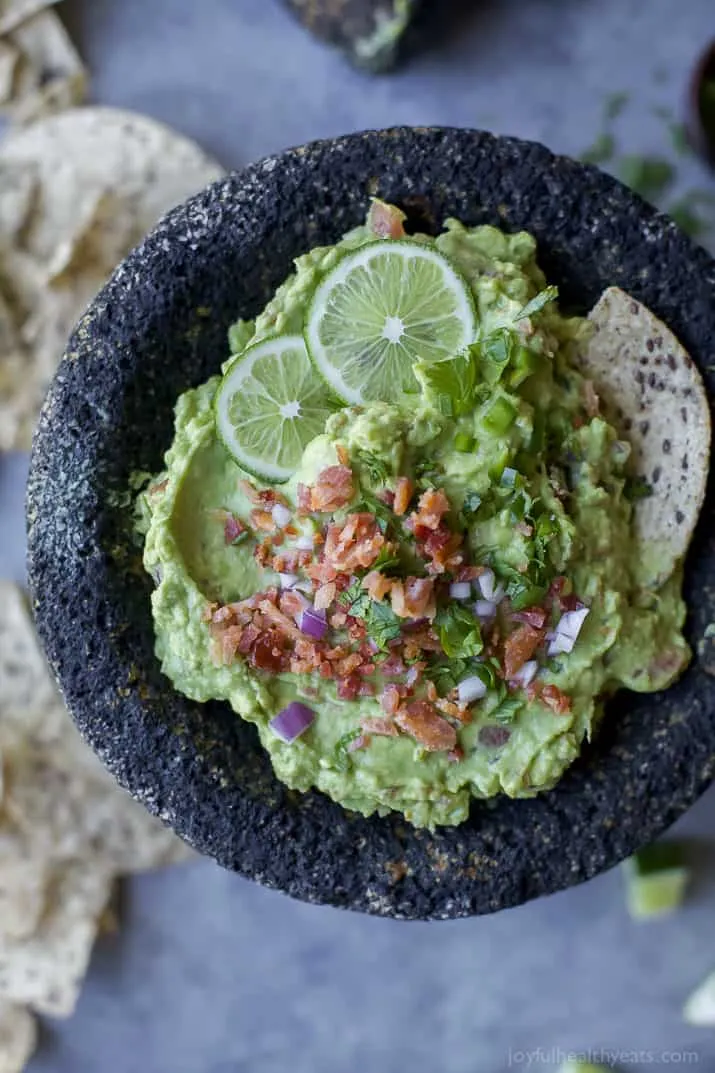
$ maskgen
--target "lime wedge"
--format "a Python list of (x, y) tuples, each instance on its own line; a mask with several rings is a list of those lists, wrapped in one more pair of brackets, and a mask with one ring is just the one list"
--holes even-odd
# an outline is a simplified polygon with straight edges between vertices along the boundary
[(466, 282), (443, 255), (431, 248), (409, 241), (388, 240), (371, 243), (345, 255), (317, 287), (309, 310), (305, 332), (310, 356), (321, 374), (340, 399), (355, 405), (372, 400), (391, 401), (400, 395), (419, 390), (411, 367), (417, 359), (429, 362), (452, 358), (474, 340), (476, 335), (476, 313), (473, 297)]
[(624, 863), (626, 879), (626, 892), (628, 909), (632, 918), (642, 920), (661, 916), (674, 911), (682, 904), (690, 875), (689, 870), (685, 864), (682, 847), (677, 842), (661, 842), (645, 847)]
[(715, 971), (702, 983), (686, 1002), (683, 1012), (684, 1018), (687, 1023), (698, 1026), (715, 1027)]
[(226, 448), (240, 466), (260, 478), (272, 483), (286, 482), (297, 468), (306, 445), (324, 430), (326, 419), (336, 406), (324, 382), (317, 374), (310, 361), (303, 338), (299, 336), (280, 336), (264, 340), (247, 349), (227, 370), (218, 389), (215, 401), (217, 431)]

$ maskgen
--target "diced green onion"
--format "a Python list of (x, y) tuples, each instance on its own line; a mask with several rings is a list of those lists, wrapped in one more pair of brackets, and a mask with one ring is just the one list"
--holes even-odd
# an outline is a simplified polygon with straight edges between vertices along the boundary
[(537, 371), (539, 366), (539, 356), (528, 348), (523, 346), (518, 348), (511, 367), (508, 378), (510, 387), (518, 388), (526, 379)]
[(517, 411), (515, 407), (509, 399), (503, 396), (497, 396), (493, 401), (483, 418), (484, 424), (493, 432), (498, 435), (506, 433), (515, 421), (517, 415)]
[(630, 915), (635, 919), (647, 919), (665, 915), (677, 909), (682, 902), (690, 873), (684, 862), (682, 844), (675, 842), (661, 842), (645, 847), (625, 862), (626, 887), (627, 903)]
[(475, 444), (475, 438), (467, 433), (461, 432), (455, 436), (455, 449), (460, 452), (467, 453), (473, 451)]
[(519, 476), (518, 472), (513, 467), (505, 467), (500, 478), (500, 482), (503, 487), (512, 488), (516, 487)]

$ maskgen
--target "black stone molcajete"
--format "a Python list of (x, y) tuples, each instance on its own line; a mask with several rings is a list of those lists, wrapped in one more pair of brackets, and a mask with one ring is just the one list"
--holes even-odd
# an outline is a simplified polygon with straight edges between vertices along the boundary
[(616, 697), (596, 741), (554, 790), (533, 800), (475, 803), (468, 823), (433, 834), (413, 828), (397, 815), (369, 820), (348, 813), (319, 793), (293, 794), (276, 780), (254, 730), (222, 704), (197, 705), (174, 692), (153, 655), (149, 578), (141, 571), (140, 550), (130, 536), (129, 477), (135, 470), (157, 471), (171, 439), (175, 397), (215, 373), (226, 354), (226, 328), (237, 315), (255, 315), (290, 270), (295, 255), (336, 238), (363, 218), (371, 193), (404, 205), (416, 226), (435, 228), (448, 216), (533, 232), (539, 242), (541, 263), (569, 306), (586, 311), (609, 283), (626, 288), (668, 322), (693, 355), (712, 389), (715, 345), (715, 264), (671, 223), (622, 186), (596, 170), (556, 156), (537, 145), (471, 131), (397, 129), (317, 143), (271, 158), (217, 184), (168, 216), (119, 269), (82, 319), (51, 388), (36, 436), (28, 494), (30, 582), (40, 636), (78, 726), (121, 783), (197, 848), (229, 868), (304, 900), (403, 918), (440, 919), (494, 911), (584, 880), (614, 864), (667, 827), (699, 796), (715, 774), (715, 655), (704, 629), (715, 617), (715, 539), (712, 486), (687, 567), (688, 635), (698, 655), (682, 681), (662, 695)]

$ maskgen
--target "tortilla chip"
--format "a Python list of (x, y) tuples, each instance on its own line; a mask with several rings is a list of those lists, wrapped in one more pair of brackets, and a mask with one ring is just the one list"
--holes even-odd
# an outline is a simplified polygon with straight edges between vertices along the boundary
[(82, 981), (86, 973), (101, 917), (111, 894), (113, 878), (110, 872), (94, 864), (91, 868), (82, 862), (74, 862), (56, 872), (48, 899), (48, 909), (34, 935), (27, 940), (0, 940), (0, 1000), (31, 1006), (37, 1012), (57, 1017), (68, 1017), (74, 1012)]
[[(6, 281), (13, 311), (21, 312), (20, 341), (27, 356), (25, 376), (16, 376), (17, 360), (10, 360), (17, 397), (7, 385), (10, 375), (1, 373), (5, 358), (0, 351), (0, 415), (9, 414), (12, 429), (0, 435), (0, 449), (28, 449), (41, 402), (76, 321), (116, 266), (168, 210), (222, 175), (222, 170), (193, 143), (151, 119), (108, 108), (82, 108), (49, 117), (11, 134), (0, 146), (0, 176), (4, 167), (27, 170), (37, 182), (36, 205), (13, 248), (0, 246), (0, 281)], [(6, 216), (0, 183), (0, 222)]]
[(53, 11), (43, 11), (16, 27), (8, 36), (8, 44), (15, 49), (19, 56), (11, 97), (5, 109), (16, 123), (26, 123), (82, 103), (86, 97), (87, 85), (87, 72), (59, 17)]
[(18, 50), (11, 44), (6, 41), (0, 40), (0, 107), (10, 100), (12, 96), (16, 70), (20, 56)]
[(38, 182), (33, 168), (25, 163), (18, 164), (9, 162), (0, 164), (0, 245), (12, 246), (18, 243), (22, 232), (35, 205), (38, 188)]
[(0, 836), (9, 829), (22, 834), (29, 854), (46, 862), (85, 857), (118, 873), (133, 873), (169, 865), (191, 858), (194, 853), (170, 830), (119, 787), (78, 733), (61, 701), (38, 643), (22, 593), (15, 585), (0, 580), (0, 753), (3, 775), (0, 803)]
[(18, 25), (27, 20), (39, 12), (52, 6), (58, 0), (0, 0), (0, 35), (4, 35), (15, 29)]
[(616, 287), (606, 290), (588, 317), (596, 330), (578, 358), (583, 372), (593, 380), (607, 419), (629, 439), (633, 449), (634, 472), (651, 486), (653, 493), (635, 504), (635, 529), (645, 551), (638, 561), (638, 581), (645, 587), (660, 586), (686, 554), (704, 498), (709, 465), (711, 434), (710, 409), (702, 379), (693, 361), (671, 331), (644, 306)]
[(42, 740), (56, 740), (58, 733), (58, 712), (57, 691), (39, 647), (24, 597), (17, 585), (0, 579), (0, 753), (10, 737), (12, 744), (32, 734)]
[(35, 1019), (30, 1012), (21, 1006), (9, 1003), (0, 1002), (0, 1073), (21, 1073), (29, 1061), (37, 1046), (37, 1027)]
[(50, 862), (32, 856), (24, 837), (18, 832), (5, 832), (0, 830), (0, 942), (6, 939), (22, 939), (31, 936), (37, 928), (43, 913), (51, 874)]

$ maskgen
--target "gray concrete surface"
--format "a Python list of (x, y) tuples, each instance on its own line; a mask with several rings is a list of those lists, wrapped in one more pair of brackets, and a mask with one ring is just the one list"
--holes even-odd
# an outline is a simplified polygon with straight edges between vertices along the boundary
[[(623, 1068), (641, 1071), (685, 1065), (715, 1071), (715, 1032), (688, 1028), (680, 1020), (681, 1001), (715, 963), (715, 864), (707, 853), (688, 907), (669, 921), (637, 927), (626, 918), (618, 873), (607, 874), (585, 886), (492, 918), (433, 925), (401, 924), (297, 904), (201, 862), (131, 883), (122, 934), (99, 944), (76, 1017), (68, 1023), (49, 1026), (31, 1073), (426, 1073), (502, 1073), (508, 1069), (548, 1071), (569, 1048), (619, 1050)], [(396, 76), (369, 81), (306, 36), (272, 0), (65, 0), (66, 17), (92, 69), (95, 100), (149, 112), (199, 139), (230, 167), (313, 137), (397, 123), (477, 125), (542, 140), (558, 150), (580, 152), (598, 129), (604, 94), (627, 88), (632, 104), (618, 123), (623, 147), (638, 152), (664, 150), (668, 138), (653, 106), (679, 107), (686, 75), (697, 51), (715, 31), (713, 0), (648, 0), (492, 0), (478, 5), (460, 29)], [(0, 569), (20, 580), (23, 569), (22, 489), (27, 460), (19, 457), (0, 459)], [(715, 790), (678, 825), (689, 836), (715, 836)], [(684, 181), (702, 183), (705, 177), (693, 163), (684, 165)]]

